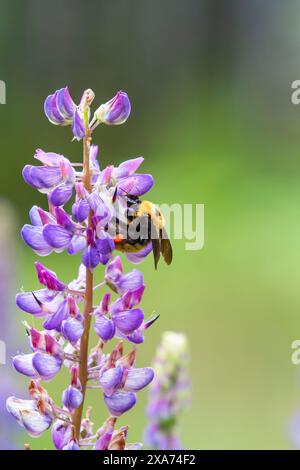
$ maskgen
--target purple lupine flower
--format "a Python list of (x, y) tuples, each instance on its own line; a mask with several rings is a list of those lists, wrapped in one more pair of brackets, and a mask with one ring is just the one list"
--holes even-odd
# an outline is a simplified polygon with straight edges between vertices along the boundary
[(111, 415), (116, 417), (121, 415), (132, 408), (136, 402), (136, 392), (144, 388), (153, 380), (154, 372), (152, 368), (134, 368), (136, 354), (136, 350), (134, 349), (123, 357), (123, 351), (122, 342), (119, 342), (117, 346), (108, 357), (104, 357), (104, 363), (102, 360), (100, 369), (91, 375), (91, 379), (98, 381), (100, 387), (104, 394), (104, 401)]
[(106, 282), (109, 286), (113, 290), (119, 294), (122, 294), (128, 291), (133, 291), (143, 286), (144, 285), (142, 273), (139, 271), (134, 269), (129, 273), (123, 275), (123, 268), (121, 259), (118, 255), (107, 267), (105, 273), (105, 278)]
[(53, 419), (53, 414), (51, 408), (41, 397), (37, 400), (29, 400), (19, 399), (13, 396), (7, 399), (6, 406), (8, 411), (27, 432), (30, 436), (35, 437), (39, 436), (51, 426)]
[[(135, 173), (143, 162), (143, 156), (128, 160), (117, 166), (109, 165), (102, 170), (98, 162), (98, 147), (91, 144), (92, 135), (99, 122), (115, 125), (125, 122), (130, 114), (131, 107), (127, 94), (120, 91), (113, 99), (99, 107), (90, 123), (91, 108), (95, 93), (89, 89), (85, 90), (79, 104), (75, 104), (66, 86), (47, 96), (44, 108), (48, 120), (53, 124), (71, 126), (75, 140), (83, 140), (84, 157), (82, 163), (72, 162), (63, 155), (38, 149), (34, 157), (40, 162), (40, 166), (26, 165), (23, 172), (25, 182), (47, 196), (47, 206), (43, 208), (34, 205), (29, 212), (30, 222), (23, 227), (21, 233), (23, 240), (38, 256), (46, 256), (54, 252), (59, 253), (65, 250), (69, 254), (81, 253), (81, 263), (77, 278), (68, 283), (63, 282), (55, 273), (39, 262), (34, 263), (41, 287), (29, 292), (19, 292), (16, 297), (16, 303), (19, 308), (33, 316), (43, 318), (43, 330), (38, 330), (24, 322), (29, 340), (30, 352), (13, 356), (13, 365), (16, 370), (29, 378), (29, 401), (11, 397), (7, 401), (7, 410), (31, 436), (38, 436), (52, 426), (51, 434), (55, 448), (62, 450), (78, 450), (82, 448), (91, 448), (99, 450), (141, 449), (141, 443), (126, 444), (128, 427), (115, 428), (117, 418), (133, 408), (137, 400), (137, 393), (153, 381), (154, 371), (148, 367), (135, 367), (136, 348), (124, 354), (123, 341), (139, 344), (144, 341), (144, 331), (154, 323), (157, 315), (145, 320), (143, 310), (139, 307), (145, 288), (142, 273), (135, 269), (124, 273), (120, 256), (114, 257), (116, 246), (119, 223), (127, 225), (129, 218), (127, 195), (137, 197), (149, 191), (153, 184), (153, 176)], [(81, 416), (88, 387), (97, 388), (110, 416), (95, 433), (88, 406), (86, 418)], [(65, 366), (69, 370), (71, 379), (62, 392), (62, 403), (56, 404), (40, 383), (52, 380)], [(94, 270), (101, 264), (106, 266), (103, 282), (94, 286)], [(110, 292), (104, 291), (99, 307), (94, 305), (93, 292), (103, 287), (114, 292), (113, 302)], [(99, 339), (94, 347), (88, 348), (91, 322)], [(151, 242), (145, 249), (135, 255), (131, 262), (140, 262), (151, 250)], [(62, 207), (71, 201), (72, 215)], [(111, 349), (109, 341), (116, 337), (120, 341)], [(75, 200), (71, 200), (75, 188)]]
[(190, 386), (187, 374), (188, 351), (186, 336), (180, 333), (165, 332), (155, 357), (153, 365), (155, 372), (155, 377), (151, 385), (147, 411), (149, 423), (145, 431), (145, 442), (152, 448), (162, 450), (170, 450), (181, 449), (182, 445), (177, 436), (177, 424), (180, 413), (186, 408), (189, 403), (189, 390)]
[(128, 118), (130, 114), (131, 110), (131, 105), (127, 93), (119, 91), (114, 97), (104, 104), (101, 105), (95, 112), (94, 117), (89, 126), (94, 130), (98, 123), (103, 123), (109, 125), (119, 125), (124, 123)]
[(139, 308), (135, 308), (141, 301), (144, 291), (145, 286), (142, 284), (134, 290), (126, 292), (111, 304), (110, 303), (110, 293), (105, 293), (98, 308), (94, 312), (95, 319), (94, 328), (97, 335), (105, 342), (111, 339), (115, 336), (126, 339), (131, 342), (138, 344), (142, 343), (144, 340), (144, 331), (151, 326), (158, 317), (158, 315), (154, 315), (149, 319), (144, 322), (144, 312)]
[(76, 106), (71, 97), (67, 86), (58, 90), (53, 94), (49, 95), (46, 99), (44, 105), (44, 110), (47, 117), (52, 124), (59, 125), (68, 125), (72, 123), (73, 115), (76, 109)]
[(81, 405), (83, 397), (81, 390), (81, 385), (80, 381), (78, 377), (78, 366), (74, 364), (71, 368), (71, 384), (63, 391), (62, 400), (64, 406), (71, 412), (73, 411)]
[(130, 194), (133, 196), (141, 196), (150, 190), (154, 183), (152, 175), (146, 174), (139, 174), (135, 173), (144, 160), (142, 156), (137, 158), (128, 160), (122, 163), (116, 168), (111, 165), (105, 168), (100, 174), (99, 180), (102, 184), (106, 184), (116, 188), (118, 194), (121, 198), (125, 194)]
[(72, 432), (71, 425), (65, 422), (66, 421), (57, 420), (53, 425), (51, 432), (51, 434), (54, 445), (57, 450), (62, 450), (70, 441), (72, 436)]
[(51, 193), (52, 190), (61, 184), (70, 185), (74, 184), (75, 180), (75, 172), (69, 160), (65, 156), (49, 152), (45, 152), (41, 149), (37, 149), (34, 157), (43, 163), (43, 166), (26, 165), (23, 170), (23, 177), (26, 183), (43, 193)]

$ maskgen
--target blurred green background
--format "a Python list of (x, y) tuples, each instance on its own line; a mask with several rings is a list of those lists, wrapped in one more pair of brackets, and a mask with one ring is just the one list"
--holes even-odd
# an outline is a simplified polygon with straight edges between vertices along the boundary
[[(126, 126), (96, 130), (95, 141), (100, 145), (100, 163), (104, 165), (140, 155), (146, 156), (143, 171), (153, 173), (156, 183), (150, 194), (151, 200), (158, 203), (205, 203), (205, 247), (199, 252), (185, 251), (185, 240), (174, 240), (174, 261), (171, 267), (161, 264), (155, 273), (150, 257), (141, 266), (147, 286), (143, 302), (145, 313), (160, 312), (160, 321), (147, 332), (145, 344), (139, 348), (138, 365), (150, 364), (163, 330), (183, 331), (187, 334), (191, 350), (192, 406), (182, 417), (180, 431), (184, 446), (191, 449), (274, 449), (291, 447), (287, 434), (289, 418), (300, 405), (300, 368), (291, 364), (291, 342), (300, 338), (300, 107), (291, 104), (291, 82), (300, 78), (300, 0), (226, 0), (171, 0), (73, 1), (0, 0), (0, 77), (7, 85), (7, 104), (0, 106), (1, 193), (3, 201), (1, 224), (2, 286), (0, 338), (7, 343), (8, 357), (19, 351), (27, 352), (28, 348), (21, 321), (32, 319), (14, 309), (14, 291), (38, 288), (33, 266), (34, 257), (18, 236), (21, 225), (28, 220), (28, 212), (33, 204), (45, 205), (44, 197), (25, 185), (21, 176), (23, 165), (31, 161), (36, 148), (57, 152), (80, 161), (81, 145), (71, 142), (70, 129), (51, 126), (43, 115), (43, 100), (52, 91), (68, 84), (74, 97), (79, 98), (84, 88), (91, 87), (96, 93), (96, 104), (104, 102), (120, 88), (127, 91), (132, 101), (132, 115)], [(130, 425), (130, 441), (140, 440), (146, 421), (144, 407), (148, 396), (145, 390), (139, 394), (138, 406), (119, 420)], [(57, 255), (41, 260), (66, 281), (73, 277), (80, 258)], [(26, 397), (26, 380), (11, 374), (11, 365), (0, 366), (1, 383), (18, 380), (12, 387), (16, 395)], [(19, 447), (29, 440), (34, 448), (51, 448), (49, 433), (39, 439), (30, 439), (22, 432), (14, 436)], [(91, 390), (90, 396), (99, 425), (106, 414), (101, 396)], [(11, 427), (4, 411), (5, 390), (0, 387), (1, 403), (0, 426), (6, 435)], [(66, 378), (62, 375), (46, 388), (58, 399)], [(103, 274), (98, 267), (99, 280)]]

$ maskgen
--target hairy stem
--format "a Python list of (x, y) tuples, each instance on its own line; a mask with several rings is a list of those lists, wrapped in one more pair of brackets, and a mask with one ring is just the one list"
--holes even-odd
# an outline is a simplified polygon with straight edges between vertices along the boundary
[[(91, 313), (93, 309), (93, 274), (88, 268), (86, 271), (86, 285), (84, 301), (84, 308), (83, 312), (84, 320), (84, 331), (80, 343), (80, 355), (79, 378), (81, 383), (83, 398), (81, 406), (74, 411), (73, 416), (73, 423), (75, 430), (75, 434), (78, 440), (79, 439), (80, 429), (83, 410), (88, 376), (88, 359), (89, 341), (91, 318)], [(89, 159), (90, 142), (91, 138), (89, 131), (87, 131), (87, 135), (83, 140), (83, 161), (84, 175), (83, 180), (85, 188), (89, 191), (91, 190), (91, 181)], [(90, 211), (88, 219), (88, 226), (92, 229), (92, 211)]]

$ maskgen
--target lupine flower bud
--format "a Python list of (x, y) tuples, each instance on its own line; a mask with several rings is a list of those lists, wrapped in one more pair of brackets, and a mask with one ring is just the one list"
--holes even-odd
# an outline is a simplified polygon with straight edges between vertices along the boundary
[(75, 139), (80, 140), (85, 136), (86, 131), (84, 123), (83, 118), (79, 110), (76, 110), (74, 116), (72, 127), (72, 131)]
[(71, 425), (68, 424), (64, 421), (57, 420), (54, 424), (51, 431), (51, 434), (54, 445), (56, 449), (61, 450), (70, 442), (72, 436), (72, 432)]
[(76, 108), (76, 106), (71, 97), (67, 86), (48, 96), (45, 101), (44, 106), (44, 110), (47, 117), (52, 124), (59, 125), (67, 125), (71, 124), (72, 120), (73, 114)]
[(103, 123), (109, 125), (119, 125), (124, 123), (128, 118), (130, 114), (131, 110), (131, 105), (127, 93), (119, 91), (113, 98), (106, 103), (101, 105), (95, 112), (94, 117), (89, 126), (93, 129), (97, 126), (98, 123)]
[(81, 384), (78, 377), (78, 365), (73, 365), (71, 369), (71, 383), (63, 393), (62, 398), (63, 405), (71, 412), (80, 406), (82, 402), (83, 396), (81, 392)]

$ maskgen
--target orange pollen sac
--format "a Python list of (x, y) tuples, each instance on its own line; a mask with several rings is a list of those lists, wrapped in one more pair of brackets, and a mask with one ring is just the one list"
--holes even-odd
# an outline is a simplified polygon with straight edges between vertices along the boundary
[(118, 234), (118, 236), (117, 234), (115, 238), (114, 236), (114, 242), (116, 243), (120, 243), (124, 240), (124, 236), (120, 234)]

